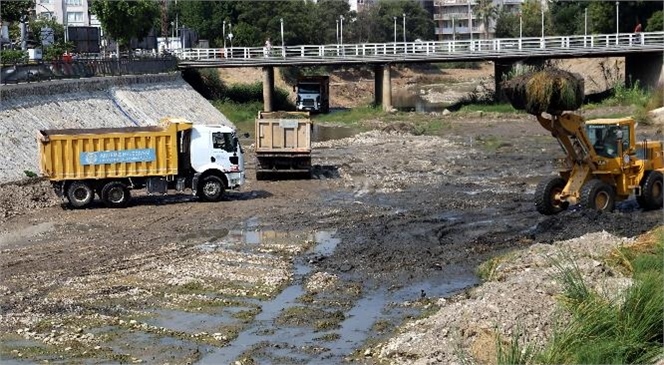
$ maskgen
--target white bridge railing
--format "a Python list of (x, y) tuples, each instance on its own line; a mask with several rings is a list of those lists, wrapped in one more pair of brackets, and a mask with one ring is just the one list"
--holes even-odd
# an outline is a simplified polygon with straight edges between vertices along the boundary
[(433, 58), (476, 58), (484, 56), (501, 57), (550, 54), (554, 55), (600, 53), (614, 53), (638, 50), (664, 50), (664, 32), (613, 34), (578, 36), (556, 36), (550, 37), (474, 40), (380, 43), (346, 44), (285, 46), (274, 46), (270, 49), (263, 47), (235, 47), (222, 49), (194, 48), (179, 51), (176, 55), (182, 61), (215, 61), (214, 64), (261, 63), (295, 63), (312, 60), (336, 62), (364, 60), (368, 61), (413, 60)]

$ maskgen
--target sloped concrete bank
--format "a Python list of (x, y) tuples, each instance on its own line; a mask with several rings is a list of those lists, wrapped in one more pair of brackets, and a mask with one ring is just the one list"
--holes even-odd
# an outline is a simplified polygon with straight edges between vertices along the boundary
[(36, 136), (38, 130), (44, 129), (118, 127), (138, 125), (143, 126), (156, 124), (161, 119), (168, 116), (181, 117), (198, 123), (231, 125), (230, 121), (182, 79), (179, 73), (168, 74), (112, 77), (54, 81), (38, 83), (14, 85), (4, 85), (0, 87), (0, 182), (7, 182), (25, 178), (25, 170), (39, 172)]

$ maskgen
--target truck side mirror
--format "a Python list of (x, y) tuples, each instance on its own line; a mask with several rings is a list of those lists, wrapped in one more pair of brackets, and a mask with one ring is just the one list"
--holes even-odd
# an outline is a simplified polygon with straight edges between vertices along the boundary
[(247, 132), (243, 134), (244, 139), (245, 138), (249, 138), (250, 136), (251, 135)]
[(296, 87), (294, 84), (293, 88), (293, 92), (296, 92)]

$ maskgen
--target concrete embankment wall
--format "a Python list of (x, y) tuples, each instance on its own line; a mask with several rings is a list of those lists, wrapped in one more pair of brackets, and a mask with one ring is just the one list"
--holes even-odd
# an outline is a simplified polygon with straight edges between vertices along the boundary
[(154, 125), (167, 116), (182, 117), (197, 123), (232, 125), (230, 121), (182, 79), (179, 73), (156, 75), (130, 76), (53, 81), (38, 83), (0, 86), (0, 183), (25, 178), (25, 169), (39, 174), (36, 136), (39, 129), (89, 128), (139, 126)]

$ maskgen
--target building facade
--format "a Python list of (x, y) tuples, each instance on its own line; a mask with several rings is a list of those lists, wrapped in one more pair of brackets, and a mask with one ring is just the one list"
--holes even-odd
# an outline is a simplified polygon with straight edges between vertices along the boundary
[(68, 26), (93, 26), (100, 27), (101, 25), (94, 15), (90, 14), (89, 9), (89, 4), (88, 0), (36, 0), (35, 7), (35, 12), (38, 17), (51, 18), (55, 19), (59, 23)]
[[(483, 24), (483, 20), (478, 15), (475, 10), (478, 0), (434, 0), (434, 20), (436, 24), (435, 33), (438, 40), (453, 40), (476, 39), (484, 38), (486, 34), (490, 38), (494, 38), (495, 23), (495, 19), (491, 19), (487, 24)], [(513, 12), (519, 12), (522, 4), (524, 0), (491, 0), (498, 13), (502, 9)]]

